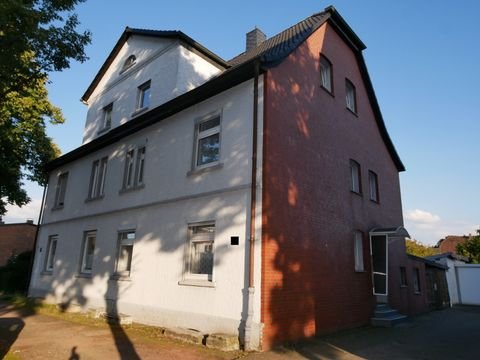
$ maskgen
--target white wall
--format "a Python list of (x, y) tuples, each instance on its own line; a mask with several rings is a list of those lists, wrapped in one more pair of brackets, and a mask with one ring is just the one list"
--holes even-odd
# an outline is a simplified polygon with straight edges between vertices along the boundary
[(458, 285), (459, 293), (459, 300), (461, 304), (470, 305), (480, 305), (480, 265), (466, 264), (464, 265), (456, 265), (455, 267), (457, 274)]
[[(98, 136), (103, 134), (102, 129), (103, 108), (113, 102), (112, 121), (112, 129), (134, 118), (140, 114), (137, 110), (138, 87), (146, 82), (151, 80), (150, 110), (196, 87), (220, 72), (220, 69), (208, 61), (184, 47), (179, 41), (132, 35), (124, 45), (88, 100), (88, 109), (83, 138), (83, 143), (89, 142)], [(133, 53), (136, 57), (136, 64), (126, 71), (121, 72), (125, 60)]]
[[(51, 172), (44, 216), (36, 251), (34, 272), (30, 291), (32, 295), (47, 296), (51, 302), (70, 301), (89, 307), (105, 307), (108, 299), (116, 299), (119, 311), (133, 316), (136, 321), (166, 326), (184, 326), (208, 332), (222, 332), (237, 333), (242, 319), (246, 317), (248, 250), (248, 235), (250, 212), (250, 197), (253, 99), (253, 81), (248, 81), (134, 134), (117, 143)], [(188, 223), (213, 220), (216, 226), (214, 278), (215, 288), (179, 285), (182, 278)], [(204, 173), (191, 173), (195, 120), (208, 113), (222, 111), (220, 162), (223, 167)], [(255, 265), (254, 332), (258, 337), (260, 333), (261, 217), (261, 187), (263, 99), (260, 97), (257, 201)], [(110, 280), (114, 267), (118, 230), (136, 229), (137, 239), (135, 243), (131, 281)], [(146, 145), (145, 188), (121, 193), (126, 150), (137, 144)], [(105, 156), (109, 156), (104, 199), (86, 202), (92, 162)], [(97, 230), (97, 239), (92, 278), (78, 277), (81, 248), (84, 231)], [(48, 236), (58, 234), (58, 247), (53, 275), (42, 274)], [(58, 173), (69, 171), (64, 209), (52, 210)], [(230, 236), (240, 236), (240, 246), (230, 246)]]

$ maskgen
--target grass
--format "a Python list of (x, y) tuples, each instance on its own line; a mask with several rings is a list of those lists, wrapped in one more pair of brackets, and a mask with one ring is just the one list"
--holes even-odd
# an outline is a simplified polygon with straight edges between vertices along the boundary
[[(36, 314), (44, 315), (65, 321), (90, 327), (109, 329), (113, 332), (123, 330), (131, 340), (139, 341), (161, 347), (174, 347), (194, 350), (208, 357), (208, 355), (227, 360), (238, 359), (247, 355), (247, 352), (237, 351), (225, 352), (218, 350), (208, 348), (204, 346), (192, 344), (169, 338), (163, 335), (163, 329), (159, 327), (151, 326), (135, 323), (128, 325), (117, 325), (108, 324), (106, 320), (102, 318), (96, 318), (87, 313), (74, 313), (61, 310), (58, 306), (44, 303), (35, 299), (27, 298), (25, 296), (17, 294), (0, 294), (0, 299), (9, 303), (24, 316), (28, 316)], [(11, 360), (16, 360), (20, 358), (10, 351), (4, 359)]]

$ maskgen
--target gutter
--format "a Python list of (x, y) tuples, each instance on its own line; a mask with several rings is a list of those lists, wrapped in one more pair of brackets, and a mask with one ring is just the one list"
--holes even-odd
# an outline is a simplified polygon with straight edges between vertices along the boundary
[(255, 264), (254, 260), (255, 254), (255, 238), (256, 224), (255, 220), (256, 214), (256, 199), (257, 177), (257, 165), (258, 119), (258, 81), (260, 70), (260, 61), (256, 60), (254, 65), (253, 112), (252, 145), (252, 160), (251, 183), (250, 212), (249, 246), (248, 290), (247, 311), (247, 317), (245, 325), (244, 344), (244, 350), (253, 350), (252, 343), (252, 329), (254, 310), (254, 306), (255, 280), (254, 276)]

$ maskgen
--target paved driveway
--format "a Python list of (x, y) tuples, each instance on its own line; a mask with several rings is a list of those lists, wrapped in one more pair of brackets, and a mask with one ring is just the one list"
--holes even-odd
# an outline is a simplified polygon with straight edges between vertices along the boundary
[(264, 360), (299, 359), (387, 359), (391, 360), (404, 359), (480, 359), (480, 307), (460, 307), (431, 313), (416, 317), (409, 323), (399, 327), (386, 329), (368, 327), (340, 333), (269, 352), (248, 354), (242, 353), (224, 353), (190, 345), (180, 343), (152, 335), (151, 330), (145, 330), (147, 334), (143, 336), (141, 331), (127, 331), (98, 322), (88, 322), (82, 323), (67, 321), (60, 318), (27, 311), (16, 310), (5, 304), (0, 304), (0, 359), (8, 352), (7, 359), (135, 359), (236, 359), (240, 358)]

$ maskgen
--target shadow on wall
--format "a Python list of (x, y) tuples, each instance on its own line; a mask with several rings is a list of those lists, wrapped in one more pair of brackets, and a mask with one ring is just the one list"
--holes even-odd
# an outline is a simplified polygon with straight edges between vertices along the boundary
[[(360, 196), (354, 198), (350, 192), (349, 158), (355, 156), (367, 157), (357, 139), (360, 121), (346, 109), (344, 87), (346, 74), (341, 73), (347, 66), (344, 59), (329, 59), (334, 63), (333, 94), (329, 94), (320, 84), (319, 53), (335, 53), (337, 49), (324, 49), (319, 34), (314, 34), (280, 65), (269, 70), (267, 77), (264, 159), (262, 261), (262, 321), (265, 325), (264, 345), (267, 349), (273, 345), (368, 323), (374, 303), (371, 281), (367, 234), (376, 221), (382, 222), (382, 214), (366, 208)], [(366, 271), (360, 273), (354, 272), (353, 232), (357, 229), (363, 232), (363, 256)], [(324, 42), (329, 43), (328, 36), (337, 36), (331, 28), (327, 28)], [(362, 83), (357, 80), (359, 90)]]

